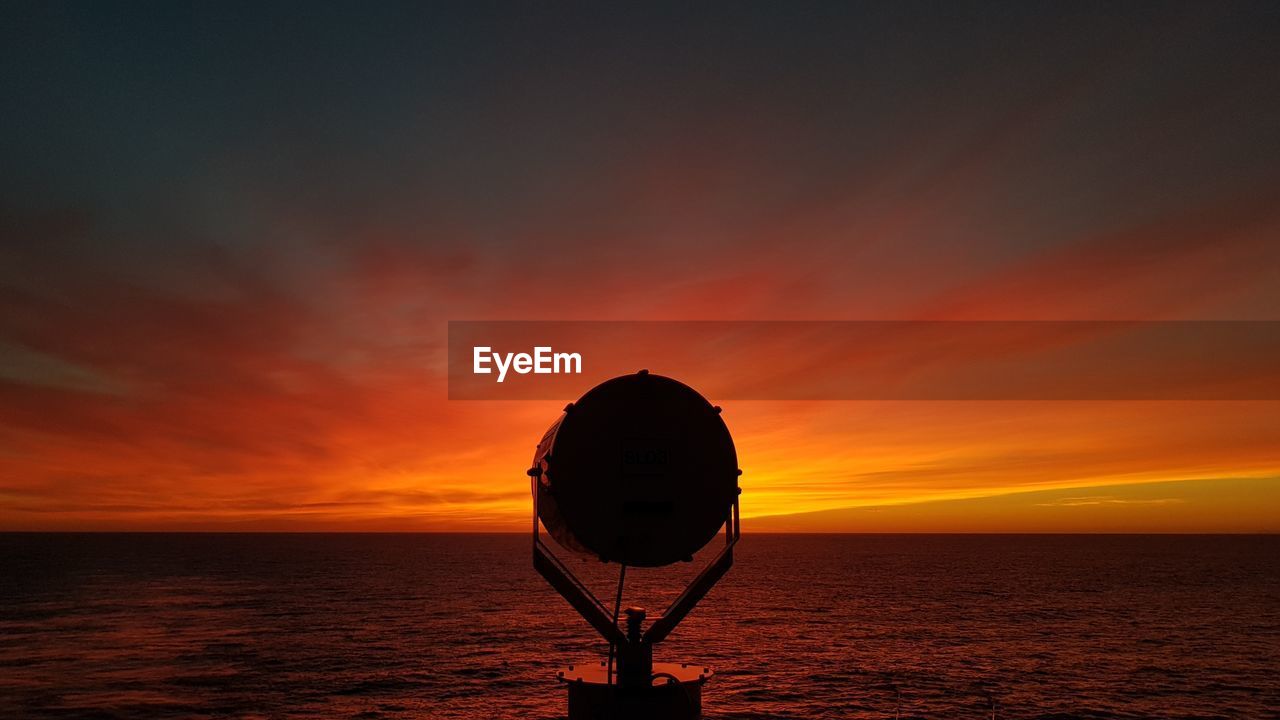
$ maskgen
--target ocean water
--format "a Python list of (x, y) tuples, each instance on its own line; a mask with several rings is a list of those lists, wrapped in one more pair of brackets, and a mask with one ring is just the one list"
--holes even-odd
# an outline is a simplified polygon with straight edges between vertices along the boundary
[[(731, 573), (656, 652), (657, 659), (709, 664), (718, 672), (703, 694), (707, 718), (1271, 718), (1280, 717), (1280, 536), (799, 536), (746, 534)], [(0, 718), (561, 718), (565, 692), (553, 678), (561, 664), (602, 659), (606, 646), (532, 570), (525, 535), (76, 535), (0, 534)], [(663, 571), (628, 571), (626, 600), (658, 612), (697, 568), (684, 565)], [(616, 591), (616, 567), (585, 560), (574, 563), (603, 599)]]

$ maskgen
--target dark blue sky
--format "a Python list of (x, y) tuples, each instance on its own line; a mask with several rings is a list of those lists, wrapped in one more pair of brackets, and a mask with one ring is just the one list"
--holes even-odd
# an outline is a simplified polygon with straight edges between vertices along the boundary
[[(1063, 225), (1161, 213), (1187, 200), (1248, 193), (1276, 180), (1280, 112), (1276, 10), (1271, 3), (903, 3), (623, 5), (364, 3), (349, 4), (13, 3), (4, 10), (4, 130), (0, 145), (6, 213), (79, 211), (121, 234), (108, 242), (148, 246), (146, 226), (173, 224), (184, 242), (254, 243), (271, 215), (302, 212), (335, 228), (376, 222), (464, 224), (475, 241), (518, 247), (522, 228), (547, 222), (657, 232), (696, 223), (735, 233), (739, 224), (832, 202), (883, 181), (898, 182), (904, 192), (928, 194), (977, 162), (1001, 163), (1000, 213), (1032, 213), (1045, 232), (984, 240), (996, 248), (1048, 244)], [(697, 217), (659, 197), (647, 208), (628, 200), (625, 175), (689, 163), (705, 171)]]

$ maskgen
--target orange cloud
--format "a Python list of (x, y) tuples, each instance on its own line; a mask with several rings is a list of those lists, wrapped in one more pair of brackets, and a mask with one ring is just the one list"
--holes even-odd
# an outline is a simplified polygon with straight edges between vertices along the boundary
[[(444, 330), (449, 319), (1275, 318), (1278, 204), (1267, 189), (1210, 196), (1190, 206), (1102, 218), (1075, 218), (1070, 207), (1025, 209), (1010, 200), (1019, 178), (1016, 153), (1053, 136), (1052, 113), (1038, 108), (1025, 134), (941, 132), (917, 152), (883, 150), (860, 172), (835, 161), (795, 190), (769, 183), (735, 154), (752, 130), (706, 132), (682, 144), (651, 136), (576, 188), (495, 219), (431, 206), (418, 218), (311, 213), (266, 200), (251, 243), (221, 246), (156, 230), (147, 252), (116, 250), (113, 234), (86, 212), (3, 215), (0, 281), (0, 437), (0, 529), (210, 529), (523, 530), (528, 512), (524, 465), (560, 402), (451, 402), (446, 399)], [(764, 527), (811, 529), (1027, 529), (1049, 506), (1035, 503), (983, 514), (964, 504), (1041, 492), (1134, 500), (1105, 488), (1179, 481), (1256, 480), (1280, 475), (1277, 402), (1041, 403), (725, 402), (744, 468), (744, 514)], [(1237, 530), (1276, 510), (1274, 492), (1231, 497), (1225, 484), (1220, 504), (1201, 517), (1194, 501), (1166, 516), (1142, 515), (1141, 528)], [(1161, 506), (1148, 500), (1099, 504), (1119, 514), (1091, 527), (1124, 528), (1124, 518)], [(997, 127), (1020, 128), (1016, 111)], [(1250, 523), (1229, 523), (1231, 506)], [(873, 507), (888, 521), (865, 522)]]

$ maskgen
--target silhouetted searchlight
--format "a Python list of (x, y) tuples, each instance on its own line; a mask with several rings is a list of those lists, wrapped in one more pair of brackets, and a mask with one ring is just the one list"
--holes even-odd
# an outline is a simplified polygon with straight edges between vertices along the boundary
[[(739, 470), (733, 440), (717, 408), (691, 388), (675, 380), (643, 371), (605, 381), (571, 403), (538, 444), (530, 474), (533, 499), (533, 566), (610, 644), (610, 660), (586, 666), (571, 665), (559, 675), (568, 686), (569, 719), (695, 719), (701, 716), (701, 687), (713, 674), (708, 666), (652, 662), (652, 645), (662, 642), (732, 565), (734, 546), (739, 538)], [(644, 608), (626, 609), (626, 630), (619, 628), (618, 615), (627, 566), (653, 568), (689, 560), (724, 529), (724, 548), (646, 630)], [(566, 550), (620, 565), (618, 595), (612, 613), (541, 540), (540, 525)]]

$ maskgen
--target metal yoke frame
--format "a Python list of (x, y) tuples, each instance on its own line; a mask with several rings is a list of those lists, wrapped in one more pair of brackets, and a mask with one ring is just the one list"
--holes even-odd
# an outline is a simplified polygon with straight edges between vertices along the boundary
[(718, 581), (723, 577), (733, 564), (733, 549), (740, 537), (739, 501), (740, 487), (736, 492), (724, 524), (725, 545), (717, 555), (650, 626), (643, 634), (623, 632), (606, 607), (551, 549), (541, 538), (538, 508), (539, 486), (543, 468), (535, 466), (529, 470), (533, 500), (532, 529), (533, 566), (546, 581), (609, 643), (619, 648), (619, 680), (622, 685), (642, 684), (647, 687), (652, 681), (652, 646), (664, 640)]

